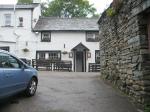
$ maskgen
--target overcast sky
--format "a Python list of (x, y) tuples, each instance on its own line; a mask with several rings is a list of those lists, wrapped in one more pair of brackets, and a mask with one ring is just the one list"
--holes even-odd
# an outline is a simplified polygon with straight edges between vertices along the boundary
[[(109, 6), (112, 1), (113, 0), (89, 0), (90, 4), (94, 4), (94, 7), (97, 9), (98, 13), (102, 13), (104, 10), (105, 9)], [(0, 4), (12, 4), (16, 3), (17, 0), (0, 0)], [(46, 0), (41, 0), (44, 1)], [(50, 0), (50, 1), (51, 1), (52, 0)]]

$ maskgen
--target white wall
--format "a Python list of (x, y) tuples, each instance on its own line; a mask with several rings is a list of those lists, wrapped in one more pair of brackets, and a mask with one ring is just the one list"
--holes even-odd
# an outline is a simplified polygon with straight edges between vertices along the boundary
[(38, 20), (41, 15), (41, 5), (39, 4), (38, 6), (34, 8), (33, 13), (33, 20), (32, 18), (33, 24), (32, 23), (33, 26), (34, 27)]
[[(41, 15), (40, 6), (40, 4), (38, 7), (33, 10), (34, 14), (35, 15), (31, 15), (33, 14), (31, 9), (16, 9), (15, 13), (13, 9), (10, 9), (0, 10), (0, 47), (5, 46), (10, 46), (10, 52), (17, 55), (17, 56), (21, 57), (25, 57), (31, 59), (32, 57), (31, 53), (24, 53), (22, 49), (27, 48), (31, 49), (31, 52), (34, 52), (35, 50), (36, 48), (34, 47), (36, 44), (37, 39), (33, 37), (36, 37), (34, 33), (32, 31), (32, 22), (33, 18), (38, 19), (39, 15)], [(5, 21), (4, 14), (11, 14), (11, 26), (13, 27), (5, 27)], [(19, 23), (19, 17), (23, 17), (23, 27), (18, 27)], [(10, 43), (13, 43), (11, 42), (15, 42), (15, 47), (12, 47)], [(34, 24), (36, 23), (35, 21)], [(32, 50), (33, 48), (34, 50)]]
[[(71, 52), (72, 47), (73, 48), (81, 42), (82, 42), (82, 44), (86, 46), (90, 49), (91, 56), (92, 57), (87, 59), (87, 72), (88, 70), (88, 63), (95, 63), (95, 50), (99, 50), (99, 46), (98, 42), (86, 42), (86, 33), (84, 32), (69, 32), (71, 31), (66, 32), (60, 31), (62, 32), (54, 32), (56, 31), (51, 32), (51, 42), (41, 42), (41, 33), (37, 34), (33, 32), (32, 33), (32, 22), (34, 19), (34, 18), (38, 19), (38, 18), (41, 13), (39, 9), (40, 9), (40, 6), (33, 11), (34, 12), (32, 16), (32, 10), (19, 10), (17, 9), (15, 13), (16, 16), (14, 16), (14, 11), (12, 10), (0, 10), (0, 47), (3, 46), (10, 46), (10, 52), (16, 55), (21, 58), (34, 59), (36, 58), (36, 51), (39, 50), (59, 50), (64, 51)], [(4, 22), (5, 22), (4, 18), (4, 14), (8, 14), (6, 13), (11, 13), (12, 15), (12, 26), (14, 27), (4, 27)], [(73, 63), (73, 58), (69, 58), (69, 54), (62, 54), (62, 60), (71, 60)], [(19, 21), (18, 19), (19, 17), (23, 17), (23, 27), (18, 27)], [(24, 52), (23, 49), (25, 48), (29, 49), (29, 52)], [(64, 50), (64, 43), (66, 48)], [(36, 24), (34, 23), (33, 23), (34, 26)]]
[[(71, 49), (78, 45), (81, 41), (83, 45), (84, 45), (89, 49), (91, 50), (89, 51), (91, 54), (91, 58), (87, 58), (87, 63), (86, 67), (88, 72), (88, 63), (95, 63), (95, 50), (99, 50), (99, 43), (97, 42), (86, 42), (86, 33), (84, 32), (69, 32), (71, 31), (65, 32), (53, 32), (55, 31), (51, 32), (51, 42), (41, 42), (41, 34), (38, 34), (40, 35), (34, 37), (37, 43), (36, 43), (37, 45), (33, 44), (36, 45), (33, 47), (37, 49), (35, 50), (59, 50), (64, 51), (71, 52)], [(72, 61), (73, 64), (73, 58), (69, 58), (69, 54), (62, 54), (62, 60), (68, 60)], [(35, 53), (36, 51), (33, 52), (31, 57), (34, 58), (35, 58)], [(64, 43), (65, 45), (65, 50), (64, 47)]]

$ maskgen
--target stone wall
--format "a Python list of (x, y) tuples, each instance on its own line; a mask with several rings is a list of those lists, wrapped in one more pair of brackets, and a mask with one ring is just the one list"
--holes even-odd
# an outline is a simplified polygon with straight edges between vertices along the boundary
[[(133, 98), (133, 100), (137, 102), (142, 103), (150, 102), (150, 58), (149, 53), (150, 55), (150, 51), (148, 48), (148, 36), (147, 21), (150, 2), (149, 0), (123, 0), (121, 6), (118, 10), (113, 16), (108, 16), (107, 11), (104, 12), (100, 18), (98, 24), (99, 22), (100, 34), (100, 50), (101, 60), (100, 58), (101, 64), (101, 74), (103, 78), (108, 80), (112, 82), (113, 84), (117, 85), (117, 87)], [(109, 6), (113, 8), (113, 5)]]

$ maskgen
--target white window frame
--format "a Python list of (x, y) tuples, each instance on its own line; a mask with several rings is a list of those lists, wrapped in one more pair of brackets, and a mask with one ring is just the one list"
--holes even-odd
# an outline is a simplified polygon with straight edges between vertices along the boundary
[(11, 26), (11, 16), (13, 15), (9, 14), (4, 14), (5, 24), (5, 26)]

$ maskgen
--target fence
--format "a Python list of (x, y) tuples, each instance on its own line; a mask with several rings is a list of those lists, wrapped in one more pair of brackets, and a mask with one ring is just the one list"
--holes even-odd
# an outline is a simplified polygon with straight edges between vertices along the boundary
[(89, 72), (100, 72), (100, 64), (94, 63), (89, 63)]
[(72, 70), (72, 62), (70, 61), (59, 61), (45, 60), (39, 60), (33, 59), (32, 62), (32, 66), (38, 70), (41, 68), (41, 69), (45, 69), (51, 71), (67, 71), (71, 72)]

